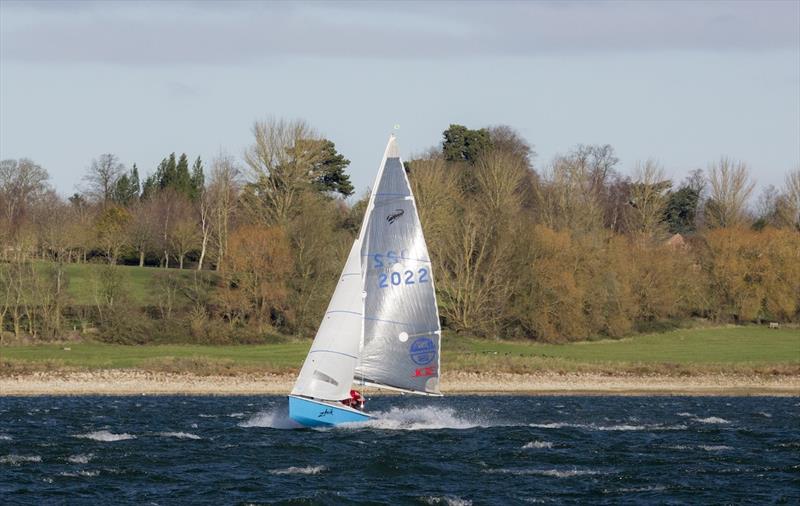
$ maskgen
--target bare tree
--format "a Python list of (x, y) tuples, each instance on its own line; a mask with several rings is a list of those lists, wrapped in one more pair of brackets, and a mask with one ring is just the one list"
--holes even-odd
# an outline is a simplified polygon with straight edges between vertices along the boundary
[(231, 156), (222, 153), (212, 161), (210, 179), (206, 192), (206, 197), (210, 206), (211, 238), (214, 242), (216, 253), (216, 271), (221, 269), (227, 251), (230, 223), (235, 210), (240, 187), (240, 171)]
[(750, 179), (748, 166), (742, 162), (734, 161), (723, 156), (719, 161), (710, 165), (708, 178), (710, 190), (709, 199), (706, 205), (705, 214), (706, 223), (710, 226), (723, 228), (740, 225), (745, 220), (747, 202), (754, 188), (755, 183)]
[(159, 222), (157, 204), (151, 199), (143, 201), (138, 201), (131, 209), (131, 218), (126, 230), (129, 244), (135, 249), (139, 257), (139, 266), (143, 266), (147, 253), (155, 249), (157, 242), (159, 227)]
[(190, 202), (184, 198), (180, 198), (176, 202), (173, 218), (169, 233), (169, 242), (179, 261), (179, 268), (183, 269), (185, 258), (187, 254), (195, 249), (200, 241), (200, 234), (197, 221)]
[(800, 166), (788, 173), (785, 178), (784, 201), (784, 205), (781, 210), (784, 221), (793, 226), (800, 231)]
[(46, 170), (28, 159), (23, 158), (18, 160), (11, 159), (0, 161), (0, 204), (2, 208), (2, 230), (7, 239), (14, 238), (24, 222), (32, 204), (35, 200), (47, 191), (49, 187), (47, 183), (49, 176)]
[(105, 205), (112, 200), (114, 187), (118, 179), (124, 172), (125, 168), (115, 155), (109, 153), (101, 155), (92, 161), (87, 173), (83, 178), (87, 185), (85, 193), (95, 200)]
[(303, 149), (303, 145), (309, 145), (308, 141), (319, 140), (320, 136), (303, 120), (288, 121), (272, 119), (264, 122), (256, 122), (253, 128), (254, 144), (245, 152), (245, 160), (250, 170), (250, 180), (243, 202), (246, 211), (255, 219), (266, 225), (286, 225), (298, 207), (301, 193), (311, 187), (309, 172), (321, 154), (318, 150)]
[(667, 192), (671, 187), (671, 182), (666, 179), (663, 168), (654, 160), (649, 159), (644, 162), (638, 162), (634, 170), (634, 180), (630, 187), (630, 198), (629, 203), (632, 209), (630, 213), (630, 229), (641, 233), (647, 237), (653, 237), (664, 229), (664, 211), (667, 199)]

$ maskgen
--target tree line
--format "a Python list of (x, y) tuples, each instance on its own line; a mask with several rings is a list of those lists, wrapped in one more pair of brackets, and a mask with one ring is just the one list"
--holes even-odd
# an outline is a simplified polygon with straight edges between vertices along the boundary
[[(787, 173), (784, 188), (766, 187), (752, 207), (753, 182), (747, 164), (723, 157), (679, 182), (669, 181), (657, 160), (643, 160), (626, 176), (611, 145), (580, 145), (539, 167), (532, 146), (515, 131), (505, 126), (474, 129), (450, 124), (438, 145), (406, 162), (433, 263), (442, 324), (453, 331), (482, 335), (560, 341), (627, 334), (694, 317), (733, 322), (800, 320), (800, 167)], [(101, 154), (88, 166), (80, 191), (65, 200), (51, 188), (47, 171), (29, 159), (0, 161), (0, 259), (0, 331), (18, 337), (59, 338), (77, 328), (115, 342), (258, 342), (273, 334), (311, 335), (324, 311), (348, 249), (362, 221), (368, 194), (347, 205), (354, 189), (346, 172), (350, 162), (304, 121), (273, 120), (254, 123), (252, 143), (241, 160), (222, 152), (209, 162), (171, 152), (143, 179), (136, 164), (126, 168), (114, 154)], [(132, 288), (121, 263), (154, 268), (145, 303), (133, 304)], [(82, 271), (89, 279), (70, 279), (67, 265), (98, 264)], [(70, 283), (91, 293), (91, 303), (71, 299)]]

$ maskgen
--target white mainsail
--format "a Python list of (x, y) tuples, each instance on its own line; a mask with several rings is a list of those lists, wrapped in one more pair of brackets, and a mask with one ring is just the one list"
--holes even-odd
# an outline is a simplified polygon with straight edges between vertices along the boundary
[(291, 394), (326, 400), (345, 399), (353, 382), (421, 394), (439, 395), (440, 341), (441, 334), (429, 256), (411, 189), (397, 150), (395, 138), (391, 135), (385, 152), (358, 239), (354, 243), (328, 308)]
[(363, 345), (356, 371), (355, 382), (422, 394), (439, 395), (440, 346), (441, 334), (429, 254), (423, 235), (414, 199), (393, 135), (389, 141), (381, 168), (369, 202), (365, 219), (359, 236), (364, 294)]

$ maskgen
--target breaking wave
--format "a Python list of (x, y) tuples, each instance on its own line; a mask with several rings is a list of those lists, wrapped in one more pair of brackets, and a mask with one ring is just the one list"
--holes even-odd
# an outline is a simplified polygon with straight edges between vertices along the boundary
[(695, 417), (693, 420), (700, 423), (709, 424), (729, 424), (731, 421), (718, 417), (712, 416), (705, 418), (699, 418)]
[(469, 500), (454, 496), (428, 496), (420, 498), (423, 503), (430, 505), (438, 505), (442, 504), (448, 506), (471, 506), (473, 503)]
[(286, 409), (277, 408), (272, 410), (259, 412), (244, 421), (239, 423), (238, 426), (246, 428), (257, 427), (280, 429), (295, 429), (304, 427), (290, 418)]
[(600, 431), (655, 431), (684, 430), (688, 427), (683, 424), (670, 425), (656, 424), (624, 424), (608, 425), (582, 424), (559, 422), (549, 423), (540, 424), (534, 423), (528, 425), (531, 427), (549, 429), (572, 428)]
[(187, 439), (198, 440), (203, 439), (199, 436), (191, 433), (181, 432), (158, 432), (157, 435), (164, 437), (169, 437), (181, 439)]
[(76, 464), (86, 464), (95, 456), (90, 453), (88, 454), (82, 454), (70, 455), (67, 459), (68, 462)]
[(561, 478), (567, 478), (579, 476), (583, 476), (600, 475), (605, 473), (595, 470), (565, 469), (567, 470), (553, 469), (506, 469), (503, 468), (499, 469), (486, 470), (485, 473), (496, 474), (509, 474), (519, 476), (532, 475)]
[(36, 463), (41, 462), (41, 457), (37, 455), (24, 455), (10, 454), (5, 456), (0, 457), (0, 464), (4, 464), (19, 465), (23, 463)]
[(465, 418), (457, 415), (455, 410), (451, 408), (432, 407), (407, 408), (392, 408), (388, 411), (372, 413), (375, 418), (369, 421), (342, 425), (341, 428), (361, 428), (366, 427), (387, 430), (426, 430), (449, 429), (469, 429), (479, 427), (487, 427), (500, 425), (491, 423), (485, 420)]
[(317, 466), (293, 467), (289, 467), (284, 469), (280, 469), (270, 470), (270, 474), (279, 475), (290, 475), (294, 474), (309, 475), (314, 475), (319, 474), (327, 470), (326, 466), (319, 465)]
[(84, 439), (88, 439), (105, 442), (110, 442), (134, 439), (136, 439), (136, 436), (127, 433), (117, 434), (112, 433), (106, 430), (102, 430), (83, 434), (76, 435), (73, 437)]
[(68, 477), (81, 477), (79, 476), (88, 477), (94, 477), (99, 475), (101, 471), (95, 470), (90, 471), (82, 470), (81, 471), (71, 472), (63, 472), (59, 473), (59, 476)]
[(522, 446), (522, 449), (546, 449), (553, 448), (553, 443), (546, 441), (532, 441)]

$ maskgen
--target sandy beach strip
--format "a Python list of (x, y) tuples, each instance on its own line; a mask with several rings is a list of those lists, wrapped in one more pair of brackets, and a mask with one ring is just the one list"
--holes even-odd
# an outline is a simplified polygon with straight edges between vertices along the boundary
[[(566, 373), (546, 372), (533, 374), (452, 372), (444, 376), (441, 389), (444, 394), (610, 395), (763, 395), (800, 396), (800, 376), (757, 376), (717, 374), (684, 376), (650, 375), (646, 376), (626, 375), (613, 376), (587, 373)], [(245, 374), (234, 376), (203, 376), (124, 369), (108, 369), (88, 372), (39, 372), (14, 376), (0, 377), (0, 396), (59, 395), (246, 395), (285, 394), (291, 390), (296, 376), (287, 374)], [(392, 392), (364, 389), (371, 395)]]

